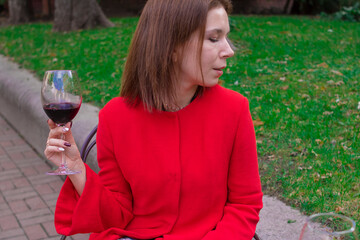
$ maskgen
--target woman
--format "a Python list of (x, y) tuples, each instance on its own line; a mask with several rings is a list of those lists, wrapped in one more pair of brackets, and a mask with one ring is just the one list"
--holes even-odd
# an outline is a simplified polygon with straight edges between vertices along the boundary
[[(148, 0), (140, 19), (130, 49), (122, 80), (121, 96), (112, 100), (100, 111), (97, 138), (99, 174), (95, 173), (81, 160), (68, 124), (64, 129), (49, 121), (50, 132), (45, 155), (54, 162), (59, 163), (61, 150), (65, 149), (69, 168), (81, 170), (82, 174), (70, 175), (64, 184), (58, 199), (55, 216), (55, 224), (58, 232), (67, 235), (92, 232), (90, 239), (116, 239), (128, 237), (138, 239), (196, 240), (201, 239), (251, 239), (254, 234), (262, 205), (262, 195), (258, 169), (255, 136), (247, 99), (241, 95), (218, 85), (218, 81), (226, 65), (226, 59), (234, 55), (227, 38), (229, 31), (228, 13), (231, 7), (229, 0)], [(65, 131), (66, 141), (59, 139), (60, 134)]]

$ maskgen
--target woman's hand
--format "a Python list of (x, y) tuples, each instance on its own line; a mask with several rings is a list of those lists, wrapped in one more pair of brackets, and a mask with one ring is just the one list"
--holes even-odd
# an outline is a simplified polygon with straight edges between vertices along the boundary
[[(78, 174), (69, 175), (69, 177), (77, 191), (81, 195), (85, 185), (86, 179), (86, 169), (81, 157), (80, 153), (76, 145), (75, 141), (71, 132), (71, 123), (68, 123), (64, 126), (57, 126), (53, 121), (49, 119), (48, 122), (49, 128), (50, 130), (45, 149), (44, 153), (47, 159), (54, 163), (55, 165), (60, 166), (62, 159), (62, 154), (64, 153), (66, 162), (69, 169), (76, 171), (82, 171)], [(63, 133), (63, 139), (60, 137)]]
[[(48, 123), (50, 130), (46, 146), (44, 153), (47, 159), (54, 163), (55, 165), (60, 166), (62, 157), (62, 153), (64, 152), (67, 165), (69, 169), (73, 170), (77, 170), (76, 167), (81, 162), (82, 162), (80, 154), (73, 137), (70, 128), (72, 123), (68, 123), (64, 126), (57, 126), (53, 121), (49, 119)], [(63, 139), (60, 138), (63, 133)]]

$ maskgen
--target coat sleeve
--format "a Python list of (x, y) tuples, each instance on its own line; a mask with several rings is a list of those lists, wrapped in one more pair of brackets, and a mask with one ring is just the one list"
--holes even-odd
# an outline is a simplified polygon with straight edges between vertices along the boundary
[(106, 117), (100, 110), (97, 137), (97, 147), (98, 161), (100, 169), (99, 175), (97, 174), (86, 165), (86, 182), (84, 190), (81, 196), (78, 195), (74, 187), (69, 179), (66, 180), (61, 190), (57, 203), (55, 213), (55, 226), (58, 233), (66, 235), (71, 235), (81, 233), (101, 232), (111, 227), (123, 229), (132, 220), (132, 197), (129, 185), (124, 178), (120, 168), (118, 165), (114, 155), (112, 136), (106, 121)]
[(224, 207), (224, 213), (222, 218), (214, 230), (205, 235), (204, 240), (236, 239), (239, 240), (250, 240), (254, 236), (257, 224), (259, 220), (259, 213), (262, 207), (262, 195), (258, 166), (255, 133), (249, 109), (249, 104), (247, 99), (243, 97), (241, 112), (238, 124), (231, 157), (230, 161), (228, 177), (228, 195), (226, 204)]

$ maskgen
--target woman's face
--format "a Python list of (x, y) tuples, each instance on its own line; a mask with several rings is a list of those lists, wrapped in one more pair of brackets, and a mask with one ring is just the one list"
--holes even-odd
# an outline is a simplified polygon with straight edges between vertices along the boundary
[[(202, 47), (202, 53), (200, 57), (201, 63), (201, 69), (199, 67), (197, 55), (198, 51), (199, 31), (193, 33), (189, 41), (182, 50), (182, 54), (183, 58), (180, 63), (177, 73), (177, 77), (180, 81), (183, 88), (193, 88), (199, 86), (210, 87), (217, 84), (220, 76), (223, 74), (223, 70), (226, 66), (226, 60), (235, 54), (231, 48), (227, 39), (227, 35), (230, 29), (228, 19), (228, 15), (223, 7), (219, 7), (210, 10), (207, 16), (204, 39)], [(202, 68), (203, 77), (202, 79), (201, 70)]]

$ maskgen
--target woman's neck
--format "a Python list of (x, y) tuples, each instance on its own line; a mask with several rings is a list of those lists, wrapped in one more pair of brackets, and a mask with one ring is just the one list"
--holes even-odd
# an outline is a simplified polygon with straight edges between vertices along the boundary
[(190, 87), (180, 87), (178, 92), (177, 93), (177, 98), (176, 102), (177, 106), (181, 107), (182, 108), (186, 107), (190, 103), (194, 96), (196, 92), (198, 87), (197, 85), (194, 85)]
[(198, 86), (197, 85), (189, 86), (185, 86), (180, 84), (180, 88), (179, 86), (176, 95), (177, 97), (174, 106), (167, 106), (165, 107), (167, 111), (177, 111), (181, 109), (186, 107), (193, 99), (197, 91)]

